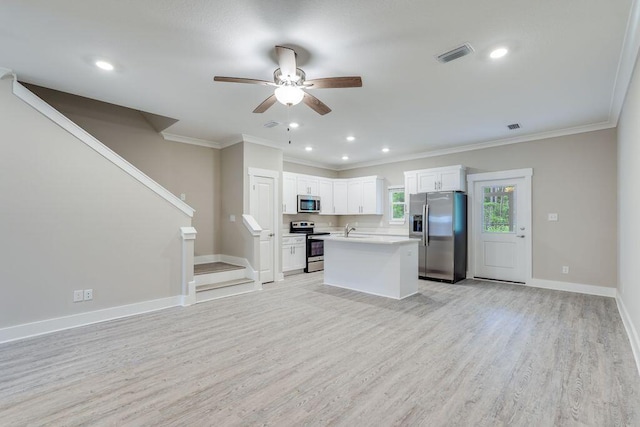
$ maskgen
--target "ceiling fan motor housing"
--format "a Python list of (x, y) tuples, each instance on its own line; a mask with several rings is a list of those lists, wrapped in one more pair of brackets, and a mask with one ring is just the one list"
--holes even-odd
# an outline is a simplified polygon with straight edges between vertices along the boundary
[(294, 79), (283, 78), (282, 70), (279, 68), (274, 71), (274, 82), (278, 85), (283, 85), (288, 83), (292, 83), (297, 86), (302, 86), (306, 78), (305, 72), (299, 68), (296, 69), (296, 75)]

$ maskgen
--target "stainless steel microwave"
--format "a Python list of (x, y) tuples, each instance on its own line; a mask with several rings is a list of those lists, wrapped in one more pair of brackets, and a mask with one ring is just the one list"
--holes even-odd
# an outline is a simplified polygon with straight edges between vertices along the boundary
[(298, 212), (313, 212), (318, 213), (321, 209), (320, 200), (320, 196), (302, 195), (298, 195), (297, 200)]

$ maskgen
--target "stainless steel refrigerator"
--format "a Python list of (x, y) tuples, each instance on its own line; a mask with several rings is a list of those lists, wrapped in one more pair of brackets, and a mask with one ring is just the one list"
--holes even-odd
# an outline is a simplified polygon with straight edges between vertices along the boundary
[(419, 245), (419, 278), (454, 283), (466, 278), (467, 250), (467, 205), (466, 194), (459, 192), (436, 192), (432, 193), (410, 194), (409, 213), (409, 237), (422, 239)]

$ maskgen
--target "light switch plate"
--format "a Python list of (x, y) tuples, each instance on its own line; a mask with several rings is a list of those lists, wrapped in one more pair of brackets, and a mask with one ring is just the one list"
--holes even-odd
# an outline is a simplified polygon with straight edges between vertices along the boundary
[(83, 290), (74, 290), (73, 295), (73, 302), (79, 302), (83, 301)]
[(548, 216), (548, 221), (558, 221), (558, 214), (556, 213), (549, 213)]

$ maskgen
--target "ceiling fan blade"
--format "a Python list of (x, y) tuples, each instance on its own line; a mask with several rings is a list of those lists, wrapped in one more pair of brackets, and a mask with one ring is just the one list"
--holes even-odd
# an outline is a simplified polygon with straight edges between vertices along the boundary
[(265, 85), (276, 86), (275, 83), (267, 81), (254, 79), (231, 77), (215, 76), (213, 81), (222, 82), (241, 83), (256, 84)]
[(351, 76), (349, 77), (339, 77), (323, 78), (310, 80), (306, 80), (304, 83), (305, 88), (313, 89), (320, 88), (341, 88), (358, 87), (362, 87), (362, 82), (361, 77), (357, 76)]
[(276, 46), (276, 52), (280, 69), (283, 77), (288, 80), (295, 80), (296, 76), (296, 71), (297, 67), (296, 60), (296, 54), (294, 50), (286, 47), (280, 46)]
[(257, 107), (253, 110), (253, 113), (262, 113), (264, 112), (273, 105), (274, 105), (277, 100), (275, 96), (275, 93), (267, 98)]
[(303, 102), (319, 114), (324, 115), (332, 111), (328, 106), (312, 95), (305, 92), (303, 99)]

